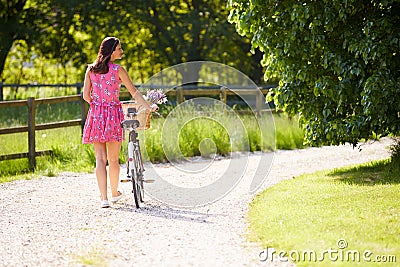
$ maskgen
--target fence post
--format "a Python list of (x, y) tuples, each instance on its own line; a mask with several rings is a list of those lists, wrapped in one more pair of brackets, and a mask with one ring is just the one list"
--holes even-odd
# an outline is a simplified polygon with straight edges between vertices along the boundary
[(35, 100), (32, 96), (27, 99), (28, 109), (28, 150), (29, 166), (31, 170), (34, 170), (36, 166), (36, 160), (35, 155), (36, 157), (35, 144), (35, 119), (36, 107)]
[(256, 110), (258, 115), (261, 115), (261, 112), (264, 100), (264, 96), (261, 89), (263, 88), (258, 88), (258, 90), (256, 92)]
[(220, 94), (220, 98), (221, 102), (223, 102), (226, 106), (227, 100), (227, 96), (226, 89), (223, 85), (220, 89), (221, 89)]
[(76, 83), (77, 90), (77, 94), (81, 94), (82, 84), (80, 83)]
[(178, 104), (182, 103), (184, 100), (183, 88), (182, 87), (178, 87), (176, 90), (177, 94), (177, 100)]

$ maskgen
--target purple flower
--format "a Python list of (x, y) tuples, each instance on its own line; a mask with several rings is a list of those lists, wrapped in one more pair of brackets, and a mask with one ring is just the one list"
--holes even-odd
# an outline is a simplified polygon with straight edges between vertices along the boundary
[(162, 91), (161, 89), (152, 89), (154, 90), (147, 91), (147, 96), (146, 94), (145, 99), (149, 102), (153, 104), (163, 104), (167, 102), (168, 100), (166, 96)]

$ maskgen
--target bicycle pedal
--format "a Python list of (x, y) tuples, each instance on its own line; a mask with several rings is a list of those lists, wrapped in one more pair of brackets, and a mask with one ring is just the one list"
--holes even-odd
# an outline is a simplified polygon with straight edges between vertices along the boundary
[(143, 182), (146, 183), (153, 183), (156, 181), (153, 179), (144, 179)]
[(120, 179), (121, 184), (122, 183), (129, 182), (133, 181), (129, 178), (122, 178), (124, 179)]

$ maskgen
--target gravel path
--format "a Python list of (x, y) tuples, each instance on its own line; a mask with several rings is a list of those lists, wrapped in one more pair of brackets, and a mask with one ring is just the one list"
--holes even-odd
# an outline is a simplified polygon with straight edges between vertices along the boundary
[[(0, 185), (0, 266), (85, 266), (89, 265), (104, 266), (267, 266), (285, 266), (285, 263), (273, 262), (260, 262), (258, 256), (262, 248), (253, 243), (246, 242), (246, 215), (248, 204), (255, 195), (248, 192), (250, 178), (254, 173), (261, 154), (255, 154), (250, 157), (244, 176), (238, 185), (223, 198), (209, 205), (192, 209), (172, 207), (147, 196), (144, 207), (138, 210), (134, 208), (131, 193), (122, 199), (120, 203), (109, 209), (101, 209), (97, 185), (94, 174), (80, 173), (63, 173), (56, 177), (44, 177), (40, 179), (13, 182)], [(381, 159), (389, 156), (388, 149), (391, 139), (384, 140), (363, 145), (361, 153), (350, 145), (275, 152), (273, 163), (267, 178), (258, 192), (282, 180), (306, 173)], [(189, 180), (196, 175), (196, 181), (211, 179), (213, 172), (217, 175), (229, 159), (222, 159), (215, 162), (200, 174), (183, 173), (174, 166), (163, 164), (153, 168), (169, 181)]]

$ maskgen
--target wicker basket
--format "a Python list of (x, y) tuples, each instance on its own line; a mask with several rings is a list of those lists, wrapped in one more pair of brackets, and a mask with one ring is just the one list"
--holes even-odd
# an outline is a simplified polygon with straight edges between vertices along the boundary
[[(147, 109), (143, 109), (138, 103), (131, 101), (123, 101), (125, 102), (121, 102), (122, 110), (123, 108), (124, 118), (126, 120), (133, 119), (137, 119), (139, 122), (139, 127), (135, 129), (138, 130), (145, 130), (150, 128), (151, 111)], [(127, 114), (128, 108), (136, 108), (137, 113), (138, 113), (135, 118), (128, 117)]]

